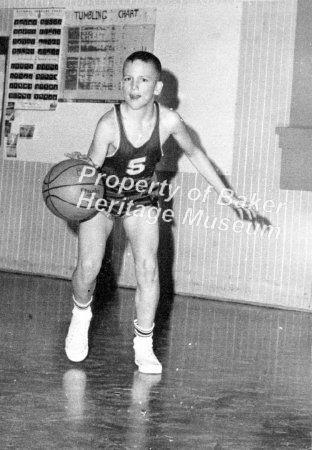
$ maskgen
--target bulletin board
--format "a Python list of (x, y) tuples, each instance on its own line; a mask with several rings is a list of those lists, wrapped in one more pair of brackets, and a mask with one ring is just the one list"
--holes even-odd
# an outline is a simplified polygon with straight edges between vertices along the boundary
[[(93, 2), (96, 6), (90, 6), (90, 2), (68, 2), (55, 0), (49, 4), (65, 5), (65, 11), (61, 28), (58, 81), (54, 80), (49, 84), (58, 84), (58, 97), (56, 109), (16, 109), (15, 103), (4, 96), (7, 105), (4, 112), (6, 129), (2, 128), (2, 134), (10, 134), (9, 148), (2, 142), (2, 154), (5, 159), (33, 162), (55, 163), (64, 158), (64, 154), (73, 151), (87, 152), (91, 143), (95, 127), (101, 116), (111, 108), (115, 100), (119, 100), (121, 93), (112, 89), (112, 83), (106, 90), (103, 82), (103, 91), (83, 88), (65, 88), (67, 57), (72, 57), (73, 52), (68, 47), (68, 29), (76, 27), (80, 30), (85, 26), (102, 28), (109, 11), (114, 11), (116, 23), (111, 25), (127, 31), (137, 31), (137, 45), (141, 45), (140, 37), (144, 28), (151, 39), (148, 46), (161, 60), (165, 85), (159, 101), (166, 106), (176, 109), (183, 119), (195, 143), (207, 153), (225, 175), (231, 174), (236, 132), (236, 112), (240, 55), (242, 4), (234, 2), (210, 2), (208, 9), (205, 2), (185, 2), (182, 9), (180, 2), (148, 2), (144, 0), (112, 2), (108, 0)], [(172, 147), (168, 141), (167, 159), (163, 158), (161, 169), (166, 171), (195, 172), (196, 170), (186, 156)], [(0, 33), (11, 38), (13, 26), (13, 9), (0, 9)], [(107, 46), (99, 50), (87, 52), (93, 61), (96, 54), (109, 55), (111, 62), (113, 53), (116, 73), (121, 77), (121, 67), (115, 57), (118, 53), (115, 43), (114, 52)], [(26, 9), (24, 0), (16, 0), (15, 5), (20, 4)], [(111, 73), (105, 65), (107, 84)], [(29, 5), (38, 5), (38, 0), (29, 0)], [(83, 76), (86, 81), (90, 65)], [(127, 50), (119, 49), (120, 55), (129, 51)], [(81, 59), (82, 55), (81, 49), (76, 55)], [(112, 27), (109, 37), (112, 46)], [(69, 81), (74, 73), (67, 73)], [(152, 43), (153, 29), (156, 37)], [(74, 3), (80, 3), (75, 10)], [(155, 5), (157, 11), (150, 10)], [(131, 45), (126, 41), (122, 44)]]
[(153, 51), (155, 29), (156, 9), (137, 9), (94, 10), (90, 11), (81, 10), (77, 11), (67, 11), (62, 53), (61, 96), (63, 100), (116, 102), (122, 100), (121, 81), (122, 66), (126, 57), (136, 50)]
[[(13, 10), (6, 77), (4, 122), (2, 120), (2, 144), (4, 159), (29, 161), (56, 162), (64, 158), (64, 154), (73, 151), (87, 153), (97, 121), (113, 104), (122, 100), (121, 80), (123, 63), (126, 57), (134, 51), (140, 50), (153, 51), (155, 34), (156, 8), (69, 10), (62, 8), (22, 8)], [(64, 128), (72, 116), (76, 116), (75, 128), (70, 127)], [(82, 103), (94, 103), (90, 109)], [(77, 133), (81, 133), (81, 137), (77, 146)]]
[(11, 34), (9, 56), (7, 98), (9, 102), (13, 102), (14, 109), (33, 109), (46, 110), (55, 109), (57, 105), (59, 86), (59, 61), (64, 10), (51, 8), (53, 9), (16, 9), (13, 13), (13, 28)]

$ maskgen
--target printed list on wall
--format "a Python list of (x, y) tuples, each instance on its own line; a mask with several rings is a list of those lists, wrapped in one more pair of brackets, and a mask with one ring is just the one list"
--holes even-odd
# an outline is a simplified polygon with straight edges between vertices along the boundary
[(13, 26), (10, 43), (8, 75), (7, 102), (16, 109), (27, 109), (52, 110), (56, 108), (58, 99), (59, 85), (59, 65), (64, 9), (16, 9), (13, 15)]
[(88, 11), (84, 10), (66, 11), (62, 53), (60, 99), (64, 101), (91, 101), (114, 102), (122, 99), (121, 88), (121, 78), (122, 66), (125, 58), (134, 51), (140, 50), (153, 51), (155, 30), (156, 9), (150, 8), (138, 8), (133, 9), (93, 10)]

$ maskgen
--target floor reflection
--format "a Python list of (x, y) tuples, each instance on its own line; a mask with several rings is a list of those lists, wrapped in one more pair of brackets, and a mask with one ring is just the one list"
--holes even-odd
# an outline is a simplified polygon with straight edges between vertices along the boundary
[(87, 380), (87, 376), (84, 370), (80, 369), (70, 369), (65, 372), (63, 378), (63, 387), (64, 393), (67, 403), (65, 407), (69, 420), (73, 422), (78, 422), (84, 420), (85, 404), (85, 397)]
[(75, 364), (67, 360), (64, 350), (64, 342), (71, 314), (71, 287), (69, 282), (0, 272), (1, 294), (0, 337), (0, 386), (1, 390), (0, 427), (0, 449), (28, 450), (55, 449), (191, 450), (273, 450), (286, 449), (302, 450), (311, 449), (312, 416), (311, 369), (312, 315), (293, 311), (285, 311), (182, 297), (175, 297), (170, 316), (159, 317), (158, 328), (155, 338), (156, 351), (163, 365), (163, 375), (139, 374), (134, 363), (132, 322), (134, 309), (133, 303), (134, 291), (121, 289), (99, 300), (90, 333), (90, 354), (83, 363)]
[(150, 410), (151, 390), (159, 384), (161, 380), (161, 374), (157, 375), (143, 374), (136, 371), (133, 377), (133, 383), (131, 393), (131, 404), (129, 408), (129, 415), (130, 415), (127, 428), (125, 435), (125, 448), (136, 449), (147, 449), (149, 444), (149, 438), (150, 422), (152, 419), (152, 415)]

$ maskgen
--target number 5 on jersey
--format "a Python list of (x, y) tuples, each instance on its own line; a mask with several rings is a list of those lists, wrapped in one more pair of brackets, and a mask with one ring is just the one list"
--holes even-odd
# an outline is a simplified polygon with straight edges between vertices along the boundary
[(136, 175), (144, 171), (145, 168), (146, 156), (144, 157), (136, 158), (129, 161), (128, 167), (127, 168), (126, 173), (130, 175)]

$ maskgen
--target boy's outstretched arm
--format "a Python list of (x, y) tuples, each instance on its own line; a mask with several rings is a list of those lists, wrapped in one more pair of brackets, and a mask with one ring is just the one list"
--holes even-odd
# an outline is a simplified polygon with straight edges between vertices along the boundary
[[(229, 190), (224, 184), (206, 154), (199, 148), (195, 145), (191, 138), (181, 117), (176, 112), (170, 111), (170, 117), (169, 121), (172, 135), (176, 140), (181, 148), (188, 157), (191, 162), (198, 171), (206, 180), (210, 184), (211, 184), (218, 194), (222, 196), (223, 193), (228, 194)], [(233, 193), (231, 198), (232, 202), (228, 205), (234, 209), (238, 216), (242, 219), (246, 219), (252, 221), (256, 220), (257, 216), (256, 211), (250, 206), (248, 202), (241, 203), (243, 202)]]

